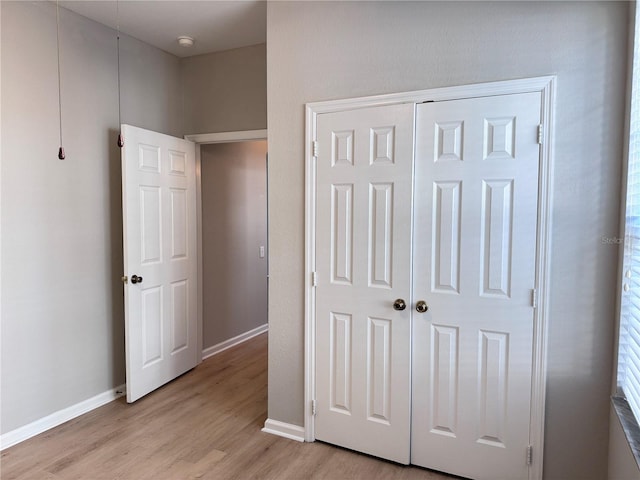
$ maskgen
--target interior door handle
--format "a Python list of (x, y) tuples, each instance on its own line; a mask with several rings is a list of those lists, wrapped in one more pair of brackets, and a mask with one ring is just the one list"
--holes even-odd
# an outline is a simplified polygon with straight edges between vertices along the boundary
[(141, 283), (143, 282), (143, 278), (142, 276), (132, 275), (131, 279), (131, 283), (134, 284)]
[(405, 309), (406, 308), (406, 304), (404, 300), (402, 299), (396, 299), (393, 304), (393, 308), (398, 311), (401, 311)]
[(416, 303), (416, 311), (420, 313), (425, 313), (428, 309), (429, 308), (425, 301), (421, 300)]

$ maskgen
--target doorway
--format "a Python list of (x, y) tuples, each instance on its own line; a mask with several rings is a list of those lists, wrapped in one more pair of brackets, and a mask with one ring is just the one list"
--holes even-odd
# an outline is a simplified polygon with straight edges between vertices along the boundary
[[(220, 352), (267, 330), (267, 208), (266, 131), (255, 131), (199, 135), (185, 140), (132, 126), (122, 125), (130, 141), (123, 150), (123, 206), (125, 262), (124, 266), (127, 369), (127, 401), (132, 402), (196, 366), (203, 359), (203, 342), (207, 343), (206, 357)], [(211, 205), (204, 223), (210, 235), (206, 240), (208, 269), (203, 262), (202, 171), (201, 143), (215, 144), (204, 148), (204, 156), (213, 158), (205, 167), (205, 202)], [(207, 314), (208, 327), (203, 326), (203, 305), (206, 298), (211, 309)], [(203, 274), (207, 275), (207, 287), (203, 291)]]
[(201, 237), (202, 243), (201, 265), (202, 273), (202, 341), (203, 359), (265, 331), (267, 327), (267, 277), (268, 273), (267, 216), (267, 167), (266, 162), (267, 140), (247, 140), (243, 141), (205, 144), (200, 146)]

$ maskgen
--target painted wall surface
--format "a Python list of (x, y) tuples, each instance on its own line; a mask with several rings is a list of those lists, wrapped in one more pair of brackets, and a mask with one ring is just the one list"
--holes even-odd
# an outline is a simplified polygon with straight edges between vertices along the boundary
[(309, 102), (553, 74), (558, 76), (550, 284), (550, 305), (544, 475), (546, 479), (601, 479), (607, 476), (607, 447), (618, 248), (602, 242), (602, 236), (615, 237), (618, 232), (619, 192), (622, 155), (628, 9), (627, 2), (517, 2), (269, 2), (267, 15), (268, 115), (270, 167), (269, 183), (270, 249), (269, 419), (303, 425), (304, 279), (304, 103)]
[(610, 414), (609, 447), (608, 480), (640, 480), (640, 469), (637, 464), (614, 408), (611, 408)]
[(185, 132), (188, 134), (265, 129), (267, 124), (266, 81), (266, 44), (262, 44), (215, 53), (185, 58), (181, 60), (184, 83)]
[[(201, 145), (203, 286), (203, 349), (208, 348), (267, 323), (267, 238), (266, 163), (267, 141), (257, 141)], [(261, 245), (265, 251), (263, 259), (259, 255)]]
[[(118, 118), (116, 32), (66, 10), (60, 8), (61, 38), (63, 136), (67, 159), (59, 162), (55, 2), (1, 2), (2, 122), (1, 205), (2, 252), (1, 429), (2, 434), (115, 387), (125, 382), (122, 271), (121, 174), (119, 150), (116, 145)], [(179, 59), (124, 35), (121, 41), (122, 101), (122, 122), (174, 135), (182, 136), (180, 76)]]

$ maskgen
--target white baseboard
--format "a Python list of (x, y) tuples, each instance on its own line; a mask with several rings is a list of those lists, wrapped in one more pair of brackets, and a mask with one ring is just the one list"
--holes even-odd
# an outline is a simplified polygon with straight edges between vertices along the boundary
[(126, 385), (122, 385), (97, 395), (93, 397), (39, 419), (33, 422), (1, 435), (0, 436), (0, 451), (10, 447), (46, 431), (68, 421), (108, 403), (124, 395)]
[(202, 361), (212, 356), (261, 334), (268, 331), (268, 324), (264, 324), (256, 328), (220, 343), (208, 348), (204, 349), (202, 353)]
[(267, 419), (262, 432), (268, 433), (284, 437), (295, 441), (304, 442), (304, 428), (296, 425), (291, 424), (270, 419)]

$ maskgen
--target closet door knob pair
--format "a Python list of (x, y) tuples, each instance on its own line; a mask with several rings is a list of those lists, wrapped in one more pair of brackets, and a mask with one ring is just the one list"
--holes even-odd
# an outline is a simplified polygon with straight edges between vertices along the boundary
[[(393, 308), (398, 311), (401, 311), (406, 309), (406, 302), (402, 299), (396, 299), (393, 304)], [(416, 303), (416, 311), (420, 313), (424, 313), (428, 310), (428, 306), (425, 301), (421, 300)]]

